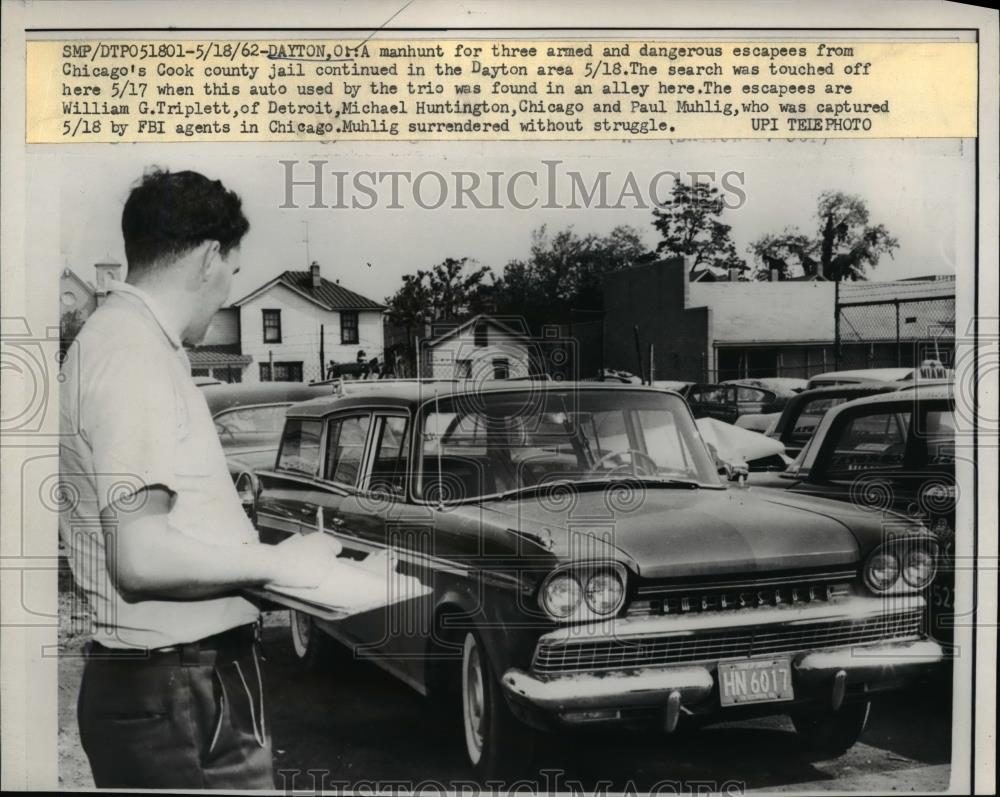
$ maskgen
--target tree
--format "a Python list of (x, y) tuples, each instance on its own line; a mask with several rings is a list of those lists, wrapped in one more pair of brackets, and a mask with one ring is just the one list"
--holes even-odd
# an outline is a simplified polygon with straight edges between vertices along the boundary
[(536, 329), (543, 324), (569, 320), (573, 310), (599, 310), (602, 305), (602, 286), (605, 275), (654, 260), (654, 256), (644, 244), (640, 231), (628, 226), (615, 227), (606, 237), (595, 234), (579, 235), (570, 227), (552, 234), (544, 225), (533, 232), (529, 259), (510, 261), (492, 289), (493, 304), (498, 313), (523, 316), (531, 327)]
[(787, 228), (779, 235), (766, 234), (750, 245), (749, 250), (755, 258), (754, 279), (769, 279), (771, 268), (777, 268), (782, 278), (793, 276), (793, 267), (798, 266), (803, 276), (819, 275), (831, 280), (841, 279), (860, 280), (867, 279), (868, 269), (876, 267), (881, 256), (887, 254), (891, 257), (899, 242), (882, 224), (869, 225), (869, 209), (861, 197), (840, 192), (828, 191), (819, 195), (817, 202), (817, 230), (814, 238), (804, 234), (795, 227)]
[(748, 250), (754, 255), (755, 265), (751, 277), (758, 280), (767, 280), (771, 278), (771, 271), (777, 268), (780, 280), (796, 276), (793, 269), (797, 264), (805, 274), (815, 273), (817, 262), (814, 257), (817, 242), (794, 228), (787, 228), (778, 235), (766, 234), (751, 244)]
[(675, 178), (670, 197), (653, 210), (653, 225), (662, 237), (656, 249), (658, 254), (670, 256), (685, 256), (693, 258), (691, 273), (709, 266), (726, 269), (735, 268), (742, 270), (748, 268), (745, 260), (738, 255), (730, 234), (731, 226), (722, 222), (721, 217), (725, 207), (723, 198), (719, 190), (710, 184), (697, 181), (689, 184)]
[(491, 284), (486, 282), (486, 278), (493, 275), (490, 269), (464, 257), (459, 259), (448, 258), (428, 270), (419, 270), (414, 274), (403, 275), (403, 284), (392, 297), (386, 298), (388, 322), (404, 331), (404, 341), (385, 355), (394, 359), (398, 357), (409, 365), (413, 352), (412, 343), (416, 334), (424, 335), (426, 325), (439, 321), (450, 320), (486, 311), (491, 294)]
[(823, 275), (828, 279), (866, 280), (868, 268), (877, 266), (881, 255), (888, 254), (891, 258), (894, 249), (899, 248), (898, 240), (890, 234), (884, 225), (869, 226), (869, 211), (862, 197), (832, 191), (822, 192), (818, 200), (817, 215), (820, 222), (820, 261)]

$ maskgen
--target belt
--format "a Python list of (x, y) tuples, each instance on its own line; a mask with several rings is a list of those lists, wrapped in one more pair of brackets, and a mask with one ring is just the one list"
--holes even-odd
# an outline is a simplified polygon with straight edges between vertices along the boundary
[(236, 659), (250, 652), (254, 644), (259, 638), (259, 623), (236, 627), (196, 641), (159, 648), (112, 648), (95, 641), (90, 642), (86, 652), (87, 658), (105, 660), (143, 662), (160, 666), (194, 666)]

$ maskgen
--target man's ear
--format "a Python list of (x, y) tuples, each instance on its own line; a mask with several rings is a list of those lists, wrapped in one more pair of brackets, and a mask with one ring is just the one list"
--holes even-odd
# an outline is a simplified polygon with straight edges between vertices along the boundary
[(198, 247), (199, 251), (199, 257), (200, 273), (202, 282), (208, 282), (214, 272), (214, 269), (218, 268), (221, 262), (221, 246), (219, 242), (214, 240), (209, 240), (204, 242)]

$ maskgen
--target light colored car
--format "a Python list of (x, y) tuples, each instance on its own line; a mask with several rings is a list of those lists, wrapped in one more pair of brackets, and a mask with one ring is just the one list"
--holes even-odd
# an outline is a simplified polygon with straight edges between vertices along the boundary
[(923, 361), (917, 368), (910, 367), (861, 369), (827, 372), (811, 377), (808, 384), (808, 389), (845, 384), (858, 384), (866, 382), (897, 382), (930, 380), (939, 381), (952, 379), (953, 371), (945, 367), (941, 362), (934, 360)]

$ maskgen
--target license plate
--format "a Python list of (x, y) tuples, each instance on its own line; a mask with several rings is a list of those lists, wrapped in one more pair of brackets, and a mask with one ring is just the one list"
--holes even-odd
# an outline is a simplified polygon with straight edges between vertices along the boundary
[(790, 660), (786, 658), (777, 659), (744, 661), (718, 664), (718, 671), (721, 706), (741, 705), (751, 703), (788, 701), (794, 698), (792, 684)]

